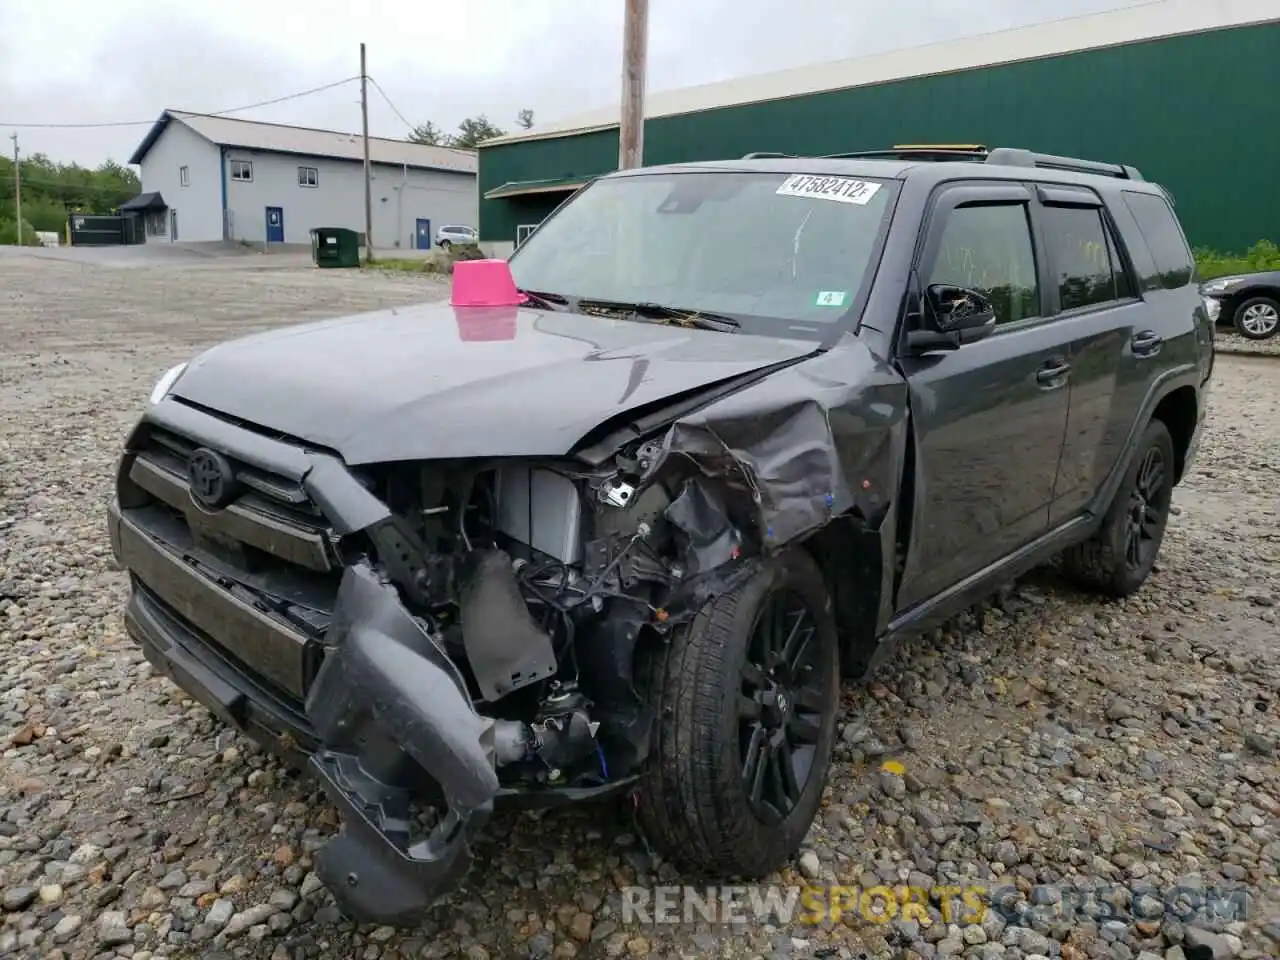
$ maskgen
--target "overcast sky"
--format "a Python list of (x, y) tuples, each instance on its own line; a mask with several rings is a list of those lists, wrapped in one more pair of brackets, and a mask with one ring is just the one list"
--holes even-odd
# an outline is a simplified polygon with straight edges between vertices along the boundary
[[(618, 99), (623, 0), (110, 0), (0, 0), (0, 143), (8, 151), (14, 122), (56, 123), (152, 120), (166, 107), (210, 112), (290, 94), (358, 74), (358, 43), (368, 44), (369, 72), (412, 123), (430, 120), (451, 130), (462, 117), (481, 113), (508, 130), (522, 107), (548, 122), (612, 104)], [(666, 89), (905, 47), (1130, 5), (1133, 0), (651, 0), (649, 88)], [(124, 162), (146, 132), (146, 126), (85, 130), (17, 129), (22, 151), (94, 165), (109, 157)], [(238, 117), (354, 131), (359, 129), (358, 83), (243, 114)], [(403, 137), (406, 127), (371, 87), (371, 134)]]

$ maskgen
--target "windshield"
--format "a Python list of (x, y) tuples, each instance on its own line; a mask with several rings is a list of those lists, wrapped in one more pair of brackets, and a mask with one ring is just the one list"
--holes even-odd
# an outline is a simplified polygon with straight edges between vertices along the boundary
[(670, 172), (601, 179), (593, 183), (546, 221), (510, 258), (511, 271), (520, 289), (580, 299), (652, 304), (742, 319), (744, 331), (787, 335), (807, 329), (825, 333), (853, 307), (874, 258), (893, 191), (890, 183), (863, 178), (727, 171), (723, 172)]

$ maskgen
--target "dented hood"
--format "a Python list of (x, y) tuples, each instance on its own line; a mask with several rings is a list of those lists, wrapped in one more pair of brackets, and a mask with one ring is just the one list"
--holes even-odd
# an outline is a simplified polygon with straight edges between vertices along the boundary
[(587, 433), (620, 414), (816, 353), (815, 343), (519, 308), (457, 308), (433, 303), (278, 329), (216, 346), (193, 360), (172, 391), (175, 396), (226, 415), (336, 451), (350, 464), (412, 459), (488, 456), (555, 456), (565, 454)]

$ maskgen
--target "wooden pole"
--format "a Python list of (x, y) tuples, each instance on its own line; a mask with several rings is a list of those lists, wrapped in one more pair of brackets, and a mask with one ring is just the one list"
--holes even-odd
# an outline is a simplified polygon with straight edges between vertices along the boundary
[(22, 243), (21, 183), (18, 138), (15, 132), (11, 137), (13, 144), (15, 192), (16, 236), (16, 242), (19, 247)]
[(368, 128), (367, 90), (366, 51), (365, 43), (360, 43), (360, 72), (364, 181), (366, 257), (367, 262), (374, 262), (372, 229), (371, 174)]
[(648, 0), (625, 0), (624, 54), (623, 59), (621, 108), (619, 136), (619, 169), (633, 169), (643, 165), (643, 145), (647, 58)]

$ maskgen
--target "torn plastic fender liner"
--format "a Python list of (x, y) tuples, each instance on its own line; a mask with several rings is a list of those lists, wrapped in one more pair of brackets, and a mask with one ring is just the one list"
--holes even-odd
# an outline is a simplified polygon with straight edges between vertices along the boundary
[[(327, 655), (307, 696), (306, 712), (325, 747), (312, 757), (311, 768), (344, 816), (344, 830), (318, 853), (318, 871), (345, 912), (357, 920), (402, 924), (430, 906), (436, 897), (458, 881), (470, 863), (467, 828), (486, 819), (499, 784), (491, 755), (493, 722), (476, 714), (459, 671), (420, 623), (403, 607), (394, 588), (380, 581), (367, 565), (348, 567), (339, 589), (334, 621), (326, 638)], [(443, 796), (448, 812), (423, 842), (410, 843), (408, 824), (409, 785), (403, 771), (415, 764), (428, 774)]]
[(830, 351), (790, 367), (673, 422), (662, 439), (661, 452), (647, 476), (656, 476), (666, 459), (675, 454), (692, 460), (707, 477), (720, 478), (753, 499), (765, 551), (778, 549), (821, 528), (833, 518), (856, 508), (865, 518), (880, 515), (894, 499), (901, 476), (906, 430), (906, 383), (899, 373), (876, 359), (862, 342), (849, 337)]
[(550, 636), (539, 628), (521, 594), (510, 556), (501, 550), (481, 551), (463, 588), (461, 599), (461, 618), (465, 651), (480, 693), (486, 700), (495, 701), (516, 690), (554, 675), (558, 664)]
[(663, 515), (683, 533), (689, 544), (685, 553), (689, 563), (688, 574), (697, 575), (717, 568), (733, 559), (740, 545), (740, 538), (718, 497), (697, 479), (693, 478), (685, 482), (679, 495), (669, 504)]

